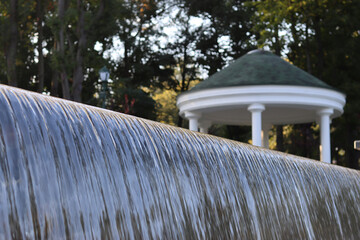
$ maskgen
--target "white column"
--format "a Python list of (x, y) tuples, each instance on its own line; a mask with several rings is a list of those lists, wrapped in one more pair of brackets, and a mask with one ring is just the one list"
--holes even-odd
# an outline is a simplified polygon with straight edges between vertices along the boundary
[(256, 146), (261, 146), (261, 137), (262, 123), (262, 119), (261, 112), (265, 110), (265, 106), (262, 104), (254, 103), (249, 106), (248, 109), (251, 112), (252, 116), (252, 144)]
[(263, 124), (262, 131), (262, 147), (269, 149), (269, 132), (272, 126), (271, 124)]
[(189, 121), (189, 130), (194, 131), (198, 131), (198, 121), (201, 116), (202, 115), (197, 113), (191, 112), (185, 112), (185, 119), (186, 117)]
[(332, 115), (334, 111), (330, 108), (326, 108), (319, 111), (318, 110), (318, 114), (320, 117), (320, 160), (327, 163), (331, 163), (331, 152), (330, 131), (330, 116)]
[(207, 120), (201, 120), (199, 123), (200, 132), (203, 133), (208, 133), (208, 130), (211, 125), (211, 122)]

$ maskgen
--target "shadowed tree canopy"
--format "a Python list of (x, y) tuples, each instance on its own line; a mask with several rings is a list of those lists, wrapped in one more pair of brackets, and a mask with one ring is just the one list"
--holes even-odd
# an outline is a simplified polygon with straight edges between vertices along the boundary
[[(360, 94), (359, 64), (360, 60), (360, 0), (338, 1), (319, 0), (293, 1), (256, 0), (252, 1), (238, 0), (98, 0), (39, 0), (33, 1), (9, 0), (0, 2), (0, 82), (19, 87), (77, 101), (100, 106), (100, 90), (98, 71), (105, 65), (110, 69), (110, 77), (113, 81), (107, 93), (107, 108), (153, 119), (162, 112), (155, 100), (160, 92), (166, 98), (188, 90), (191, 85), (221, 70), (233, 60), (258, 47), (270, 50), (328, 84), (346, 93), (347, 103), (343, 117), (332, 121), (332, 155), (337, 164), (359, 169), (359, 152), (353, 151), (353, 141), (360, 138)], [(286, 152), (312, 157), (317, 155), (318, 125), (312, 123), (305, 125), (285, 126), (278, 137)], [(250, 129), (242, 129), (230, 126), (213, 126), (213, 132), (219, 135), (245, 141)], [(174, 114), (174, 107), (165, 106), (163, 112)], [(178, 126), (185, 126), (186, 122), (179, 119)], [(162, 116), (162, 119), (178, 119), (178, 115), (168, 118)], [(165, 100), (161, 98), (161, 105), (167, 104)]]

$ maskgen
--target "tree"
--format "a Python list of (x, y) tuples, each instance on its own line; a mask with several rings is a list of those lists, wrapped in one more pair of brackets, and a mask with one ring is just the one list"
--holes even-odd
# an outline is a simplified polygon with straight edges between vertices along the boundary
[(222, 47), (219, 40), (227, 34), (224, 18), (226, 14), (226, 6), (224, 1), (214, 0), (199, 1), (189, 0), (185, 0), (184, 4), (188, 11), (187, 11), (189, 15), (197, 16), (204, 19), (204, 21), (208, 22), (207, 27), (199, 36), (196, 44), (196, 48), (200, 53), (197, 60), (202, 66), (202, 67), (208, 71), (208, 75), (211, 75), (222, 69), (226, 62), (227, 55), (228, 53), (225, 48)]
[[(196, 39), (195, 49), (198, 53), (195, 59), (194, 65), (199, 66), (208, 71), (208, 75), (212, 75), (220, 70), (230, 61), (239, 57), (256, 48), (256, 43), (254, 39), (252, 16), (254, 12), (254, 8), (251, 4), (246, 4), (246, 1), (236, 0), (225, 1), (215, 0), (198, 1), (192, 0), (184, 0), (184, 5), (188, 10), (188, 15), (196, 16), (203, 19), (204, 23), (203, 31), (196, 31), (198, 35)], [(232, 139), (241, 140), (246, 139), (249, 135), (250, 129), (246, 127), (234, 126), (217, 126), (213, 130), (213, 132)]]
[[(191, 23), (192, 17), (188, 13), (189, 10), (183, 5), (179, 4), (171, 11), (174, 16), (171, 22), (172, 26), (177, 26), (178, 30), (174, 37), (175, 40), (169, 43), (166, 48), (169, 53), (174, 57), (175, 63), (171, 66), (174, 70), (172, 78), (173, 80), (169, 86), (176, 94), (180, 94), (186, 91), (188, 91), (192, 83), (200, 80), (200, 75), (199, 70), (200, 66), (198, 57), (199, 53), (196, 51), (196, 47), (199, 40), (205, 29), (204, 25), (194, 26)], [(178, 116), (177, 126), (183, 127), (183, 120), (181, 116)]]
[(44, 89), (44, 77), (45, 72), (44, 67), (43, 44), (44, 38), (43, 34), (44, 14), (44, 0), (37, 0), (36, 3), (36, 8), (37, 26), (38, 38), (37, 43), (38, 57), (38, 88), (38, 92), (42, 92)]
[[(164, 11), (160, 8), (163, 8), (162, 1), (135, 1), (130, 0), (123, 1), (119, 7), (117, 26), (117, 34), (112, 37), (122, 43), (121, 55), (120, 59), (112, 60), (112, 74), (114, 77), (114, 92), (111, 109), (123, 110), (125, 95), (130, 99), (135, 99), (133, 114), (138, 116), (155, 119), (155, 104), (151, 97), (151, 92), (156, 89), (163, 89), (173, 85), (173, 80), (171, 77), (173, 73), (171, 66), (174, 62), (173, 57), (166, 52), (162, 51), (157, 40), (160, 35), (155, 22), (155, 18)], [(147, 107), (141, 110), (141, 105)]]
[(17, 86), (18, 83), (16, 73), (16, 55), (17, 51), (18, 35), (18, 0), (10, 0), (9, 12), (8, 25), (8, 30), (6, 34), (5, 35), (9, 37), (4, 41), (8, 42), (5, 45), (5, 54), (7, 62), (7, 68), (8, 84), (13, 86)]
[[(115, 23), (116, 19), (114, 7), (117, 3), (117, 0), (103, 0), (96, 2), (91, 1), (69, 0), (58, 0), (57, 5), (57, 15), (49, 16), (49, 22), (54, 36), (53, 64), (52, 62), (53, 69), (59, 77), (62, 88), (62, 97), (78, 101), (82, 101), (82, 87), (85, 80), (86, 64), (88, 60), (93, 60), (96, 52), (92, 50), (97, 42), (104, 42), (106, 38), (112, 36), (117, 30)], [(52, 85), (56, 88), (58, 77), (55, 77)]]
[[(292, 2), (286, 1), (269, 1), (256, 2), (263, 9), (258, 11), (260, 16), (268, 19), (268, 25), (273, 26), (280, 22), (287, 32), (288, 36), (284, 46), (288, 51), (288, 59), (297, 66), (313, 74), (330, 85), (343, 91), (347, 94), (347, 103), (344, 114), (340, 118), (333, 121), (332, 128), (332, 135), (337, 137), (332, 137), (333, 155), (338, 161), (338, 163), (349, 167), (359, 168), (358, 155), (352, 148), (352, 144), (355, 139), (359, 137), (359, 131), (358, 124), (359, 116), (357, 115), (358, 109), (359, 98), (353, 89), (359, 89), (358, 82), (358, 75), (355, 62), (359, 61), (359, 57), (356, 53), (359, 49), (358, 33), (359, 20), (357, 16), (359, 13), (359, 1), (324, 1), (326, 0)], [(304, 139), (312, 141), (317, 141), (316, 131), (305, 137), (304, 130), (297, 133), (304, 135)], [(263, 36), (266, 41), (271, 41), (272, 37), (265, 34)], [(336, 156), (338, 151), (346, 153), (342, 156)], [(300, 129), (293, 128), (293, 134)], [(299, 149), (304, 149), (304, 146), (299, 146)], [(308, 152), (314, 152), (314, 149)], [(273, 19), (275, 15), (277, 18)]]
[(32, 2), (20, 0), (0, 2), (0, 29), (3, 33), (0, 39), (1, 46), (0, 53), (4, 60), (0, 65), (7, 81), (3, 81), (9, 85), (27, 88), (32, 84), (31, 78), (23, 79), (23, 76), (31, 76), (33, 69), (33, 64), (32, 60), (34, 55), (33, 51), (33, 47), (31, 43), (31, 31), (33, 28), (33, 23), (35, 4)]
[(63, 98), (68, 99), (70, 99), (70, 91), (68, 79), (68, 75), (67, 73), (65, 63), (66, 65), (67, 60), (65, 57), (65, 26), (67, 26), (67, 22), (65, 20), (65, 13), (68, 7), (68, 1), (64, 0), (58, 0), (58, 25), (59, 23), (58, 29), (55, 34), (57, 35), (57, 48), (59, 67), (59, 71), (60, 81), (62, 86), (62, 90)]

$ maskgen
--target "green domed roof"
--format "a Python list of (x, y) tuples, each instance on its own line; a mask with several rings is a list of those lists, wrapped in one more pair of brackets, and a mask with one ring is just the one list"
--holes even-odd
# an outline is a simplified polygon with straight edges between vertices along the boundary
[(197, 85), (190, 90), (191, 91), (215, 88), (238, 86), (261, 85), (288, 85), (301, 86), (316, 87), (336, 90), (335, 89), (317, 78), (295, 66), (287, 62), (281, 58), (267, 51), (261, 50), (253, 50), (238, 59), (222, 70), (214, 74), (207, 79)]

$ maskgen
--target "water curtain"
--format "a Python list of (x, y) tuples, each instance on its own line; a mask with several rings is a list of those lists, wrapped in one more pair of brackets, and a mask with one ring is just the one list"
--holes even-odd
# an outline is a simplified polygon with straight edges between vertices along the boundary
[(194, 132), (102, 109), (0, 85), (0, 239), (201, 239), (355, 239), (360, 236), (360, 172), (356, 171), (228, 140)]

